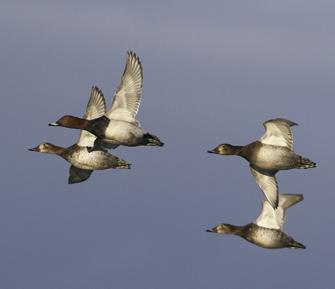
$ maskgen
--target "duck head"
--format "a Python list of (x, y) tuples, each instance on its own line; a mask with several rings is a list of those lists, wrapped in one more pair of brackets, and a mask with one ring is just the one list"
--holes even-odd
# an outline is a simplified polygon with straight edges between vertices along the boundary
[(48, 153), (52, 151), (53, 151), (53, 150), (55, 146), (53, 144), (49, 143), (42, 143), (37, 146), (33, 148), (27, 150), (32, 151), (44, 153)]
[(228, 144), (221, 144), (212, 150), (208, 150), (208, 153), (211, 153), (223, 155), (232, 155), (236, 154), (236, 147), (232, 145)]
[(45, 142), (47, 143), (42, 143), (35, 147), (27, 150), (32, 151), (43, 153), (55, 154), (59, 154), (63, 153), (65, 149), (61, 147), (59, 147), (50, 143)]
[(233, 225), (222, 223), (224, 224), (220, 224), (211, 229), (205, 230), (208, 232), (220, 234), (236, 234), (240, 227), (238, 227)]
[(80, 129), (84, 127), (86, 124), (86, 122), (87, 120), (69, 115), (64, 115), (66, 116), (62, 116), (60, 119), (53, 123), (49, 123), (49, 126), (58, 126), (70, 128), (76, 128)]

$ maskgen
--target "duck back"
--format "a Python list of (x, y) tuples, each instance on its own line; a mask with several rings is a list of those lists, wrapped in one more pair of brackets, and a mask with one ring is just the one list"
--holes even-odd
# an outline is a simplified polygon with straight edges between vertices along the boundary
[(296, 154), (292, 151), (286, 147), (280, 146), (276, 146), (264, 144), (258, 141), (257, 141), (248, 145), (244, 148), (243, 155), (251, 164), (257, 167), (262, 169), (274, 171), (279, 170), (283, 170), (295, 168), (298, 166), (300, 156)]
[(304, 245), (296, 241), (291, 237), (279, 230), (266, 228), (265, 227), (261, 227), (255, 224), (251, 223), (246, 226), (240, 235), (242, 237), (246, 240), (252, 243), (261, 247), (270, 249), (285, 248), (285, 247), (292, 248), (300, 248), (305, 249)]

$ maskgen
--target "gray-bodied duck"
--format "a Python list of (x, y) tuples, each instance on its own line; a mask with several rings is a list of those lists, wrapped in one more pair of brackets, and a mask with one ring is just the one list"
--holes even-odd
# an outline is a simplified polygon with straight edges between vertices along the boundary
[(286, 209), (303, 200), (303, 195), (295, 194), (279, 194), (279, 204), (276, 210), (274, 209), (267, 200), (263, 200), (261, 213), (255, 221), (244, 226), (236, 226), (228, 224), (220, 224), (209, 230), (206, 231), (219, 234), (231, 234), (239, 236), (252, 243), (258, 246), (269, 249), (288, 248), (296, 248), (305, 249), (304, 245), (296, 241), (291, 237), (282, 231), (285, 219), (285, 213)]
[(146, 132), (141, 128), (136, 116), (138, 112), (141, 100), (143, 80), (143, 72), (141, 62), (134, 52), (128, 52), (125, 69), (119, 86), (114, 96), (111, 107), (104, 115), (98, 118), (90, 120), (80, 118), (69, 115), (64, 116), (54, 123), (48, 124), (52, 126), (60, 126), (70, 128), (87, 130), (99, 138), (94, 142), (108, 148), (115, 148), (120, 145), (129, 146), (162, 146), (164, 145), (157, 136), (151, 134)]
[(306, 158), (305, 158), (297, 154), (293, 151), (293, 138), (291, 130), (291, 127), (297, 124), (289, 120), (279, 118), (269, 120), (263, 123), (265, 128), (265, 132), (260, 139), (245, 146), (235, 146), (228, 144), (221, 144), (214, 149), (207, 152), (222, 155), (234, 155), (241, 156), (249, 162), (252, 175), (255, 177), (256, 182), (261, 189), (272, 206), (276, 208), (278, 204), (278, 186), (275, 175), (280, 170), (286, 170), (295, 168), (302, 169), (314, 168), (317, 164)]
[[(58, 155), (71, 163), (68, 180), (69, 184), (78, 183), (87, 180), (90, 176), (93, 170), (102, 170), (112, 168), (130, 169), (130, 165), (125, 161), (107, 152), (102, 148), (90, 152), (90, 148), (93, 147), (96, 138), (93, 134), (81, 129), (79, 138), (77, 142), (71, 146), (67, 148), (60, 147), (50, 143), (42, 143), (36, 147), (28, 150), (44, 153), (54, 154)], [(86, 112), (83, 118), (90, 120), (99, 117), (104, 114), (106, 109), (104, 96), (100, 90), (96, 87), (92, 87), (89, 101), (87, 105)]]

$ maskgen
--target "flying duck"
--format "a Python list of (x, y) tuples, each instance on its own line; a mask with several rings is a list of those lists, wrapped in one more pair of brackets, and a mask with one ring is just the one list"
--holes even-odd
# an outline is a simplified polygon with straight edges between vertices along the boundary
[(306, 158), (305, 158), (297, 154), (293, 151), (293, 138), (291, 130), (291, 127), (297, 124), (289, 120), (279, 118), (269, 120), (263, 123), (265, 128), (265, 132), (260, 139), (245, 146), (235, 146), (228, 144), (221, 144), (214, 149), (207, 152), (222, 155), (234, 155), (241, 156), (249, 162), (252, 175), (255, 177), (256, 182), (265, 195), (267, 199), (275, 209), (278, 205), (278, 186), (275, 175), (280, 170), (286, 170), (295, 168), (302, 169), (314, 168), (317, 164)]
[(60, 126), (70, 128), (86, 130), (94, 134), (97, 138), (94, 145), (100, 145), (109, 148), (115, 148), (120, 145), (129, 146), (162, 146), (164, 145), (157, 136), (151, 134), (144, 131), (140, 126), (140, 124), (136, 118), (139, 108), (142, 94), (143, 76), (142, 66), (140, 60), (134, 52), (127, 52), (127, 59), (125, 69), (119, 86), (114, 95), (111, 107), (106, 113), (98, 118), (89, 120), (76, 117), (69, 115), (64, 116), (54, 123), (50, 123), (51, 126)]
[[(36, 147), (28, 150), (44, 153), (56, 154), (63, 158), (71, 164), (69, 172), (69, 178), (68, 180), (69, 184), (78, 183), (87, 180), (90, 176), (93, 170), (102, 170), (112, 168), (130, 169), (130, 165), (125, 161), (113, 155), (108, 153), (102, 148), (98, 148), (90, 153), (90, 149), (94, 146), (94, 144), (96, 138), (93, 134), (81, 129), (79, 138), (77, 142), (71, 146), (67, 148), (60, 147), (50, 143), (41, 143)], [(105, 100), (101, 91), (96, 87), (92, 87), (89, 101), (87, 105), (86, 112), (84, 116), (85, 119), (90, 120), (99, 117), (105, 113)]]
[(259, 216), (255, 221), (244, 226), (236, 226), (224, 223), (218, 225), (211, 229), (207, 230), (207, 232), (222, 234), (231, 234), (239, 236), (252, 243), (258, 246), (269, 249), (286, 248), (296, 248), (305, 249), (306, 247), (302, 244), (296, 241), (291, 237), (282, 231), (285, 219), (285, 213), (286, 209), (303, 200), (303, 195), (295, 194), (279, 194), (279, 205), (275, 210), (266, 199), (262, 204), (262, 210)]

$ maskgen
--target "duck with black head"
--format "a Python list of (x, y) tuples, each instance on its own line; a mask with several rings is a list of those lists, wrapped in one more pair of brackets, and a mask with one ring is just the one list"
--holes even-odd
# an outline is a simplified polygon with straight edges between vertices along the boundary
[(269, 120), (263, 123), (266, 131), (260, 139), (244, 146), (235, 146), (227, 143), (221, 144), (212, 150), (209, 150), (208, 153), (223, 155), (232, 155), (239, 156), (245, 159), (249, 162), (251, 173), (255, 178), (256, 182), (265, 195), (267, 199), (275, 209), (278, 205), (278, 186), (275, 175), (280, 170), (315, 168), (316, 164), (307, 158), (305, 158), (297, 154), (293, 150), (293, 138), (291, 130), (291, 127), (297, 124), (289, 120), (281, 118)]

